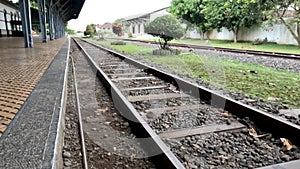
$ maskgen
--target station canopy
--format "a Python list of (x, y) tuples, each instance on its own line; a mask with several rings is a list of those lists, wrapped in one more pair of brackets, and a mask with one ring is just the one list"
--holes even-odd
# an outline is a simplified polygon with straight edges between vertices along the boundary
[[(44, 4), (50, 4), (48, 5), (52, 8), (57, 8), (60, 16), (63, 21), (66, 22), (72, 19), (77, 19), (79, 15), (85, 1), (86, 0), (44, 0), (47, 2)], [(37, 0), (33, 0), (36, 1), (37, 3)]]
[[(86, 0), (56, 0), (54, 4), (55, 4), (60, 12), (62, 18), (65, 22), (70, 20), (73, 19), (77, 19), (85, 1)], [(50, 1), (52, 0), (48, 0)]]

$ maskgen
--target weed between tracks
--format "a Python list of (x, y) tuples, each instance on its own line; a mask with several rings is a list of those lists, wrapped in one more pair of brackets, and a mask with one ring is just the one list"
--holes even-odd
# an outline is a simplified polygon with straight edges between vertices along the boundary
[(151, 54), (152, 49), (146, 47), (130, 44), (122, 46), (111, 46), (109, 41), (100, 41), (99, 44), (111, 47), (116, 50), (128, 54), (141, 56), (148, 61), (160, 64), (180, 74), (190, 76), (196, 78), (200, 78), (204, 81), (216, 86), (235, 92), (240, 92), (252, 97), (262, 99), (269, 102), (280, 102), (294, 108), (300, 108), (300, 78), (299, 74), (267, 67), (253, 65), (225, 59), (219, 59), (202, 56), (189, 53), (173, 56), (155, 56)]

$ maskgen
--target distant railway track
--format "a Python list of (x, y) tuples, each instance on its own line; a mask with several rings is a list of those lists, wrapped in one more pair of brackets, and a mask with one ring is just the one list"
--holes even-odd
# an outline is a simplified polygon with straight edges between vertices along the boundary
[[(284, 53), (274, 52), (258, 51), (254, 50), (238, 49), (227, 48), (219, 47), (206, 46), (189, 44), (170, 43), (169, 45), (174, 47), (178, 47), (196, 49), (208, 50), (212, 51), (227, 52), (235, 53), (248, 54), (258, 56), (262, 56), (278, 58), (282, 58), (291, 59), (300, 60), (300, 54), (294, 54)], [(145, 43), (156, 44), (156, 42), (143, 40), (124, 39), (121, 39), (125, 41), (136, 42)]]
[[(134, 130), (136, 135), (141, 138), (148, 138), (147, 145), (142, 145), (152, 158), (157, 168), (204, 168), (207, 166), (215, 166), (233, 168), (252, 168), (263, 167), (270, 168), (274, 167), (293, 168), (300, 166), (300, 151), (298, 147), (300, 140), (300, 127), (283, 119), (268, 113), (263, 112), (199, 86), (131, 59), (124, 55), (83, 40), (75, 39), (78, 46), (88, 59), (91, 66), (114, 101), (114, 105), (121, 115), (126, 118)], [(288, 139), (295, 144), (291, 151), (285, 150), (279, 138), (282, 140)]]

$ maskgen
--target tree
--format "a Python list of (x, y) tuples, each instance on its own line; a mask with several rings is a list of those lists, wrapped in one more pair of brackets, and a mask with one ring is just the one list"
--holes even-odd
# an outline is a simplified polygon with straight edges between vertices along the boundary
[(208, 31), (212, 29), (211, 24), (207, 24), (208, 21), (207, 20), (205, 17), (204, 13), (202, 12), (205, 6), (204, 0), (188, 0), (190, 1), (182, 0), (172, 0), (171, 6), (170, 8), (170, 12), (176, 16), (177, 16), (197, 26), (198, 30), (200, 30), (202, 35), (202, 39), (204, 38), (204, 34)]
[(30, 7), (34, 9), (37, 9), (38, 11), (38, 5), (36, 1), (30, 1)]
[(75, 34), (75, 30), (70, 29), (68, 28), (68, 24), (66, 22), (65, 27), (65, 31), (70, 35), (71, 35)]
[[(299, 47), (300, 47), (300, 1), (298, 0), (268, 0), (270, 9), (266, 9), (267, 18), (274, 21), (278, 20), (283, 24), (284, 24), (289, 31), (297, 42)], [(287, 19), (287, 15), (289, 15), (288, 17)], [(289, 12), (290, 14), (287, 13)]]
[(166, 15), (157, 18), (145, 26), (145, 32), (153, 36), (161, 38), (164, 41), (159, 40), (160, 48), (163, 49), (167, 49), (167, 43), (172, 40), (175, 39), (180, 38), (184, 35), (184, 31), (181, 25), (178, 20), (174, 16), (170, 15)]
[(117, 21), (112, 24), (113, 33), (114, 33), (119, 36), (122, 36), (123, 34), (122, 24), (119, 22)]
[(95, 29), (94, 29), (92, 24), (86, 26), (86, 31), (84, 33), (85, 36), (89, 36), (87, 35), (91, 36), (95, 33)]
[(69, 29), (67, 28), (65, 31), (70, 35), (74, 35), (75, 34), (75, 30)]
[(92, 34), (94, 35), (97, 34), (96, 28), (96, 24), (90, 24), (90, 25), (94, 31)]
[(234, 35), (234, 42), (237, 43), (237, 36), (241, 27), (249, 27), (253, 25), (257, 24), (261, 22), (263, 17), (263, 12), (261, 6), (264, 4), (259, 0), (204, 0), (205, 6), (203, 10), (204, 15), (211, 27), (217, 28), (219, 31), (223, 27), (227, 28), (229, 31), (233, 31)]

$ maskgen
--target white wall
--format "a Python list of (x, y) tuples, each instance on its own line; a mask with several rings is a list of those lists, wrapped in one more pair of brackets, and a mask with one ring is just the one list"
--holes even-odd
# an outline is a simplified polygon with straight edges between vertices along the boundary
[[(242, 28), (239, 33), (238, 36), (238, 40), (249, 41), (254, 41), (255, 39), (259, 39), (263, 40), (263, 39), (267, 38), (269, 42), (275, 42), (279, 44), (293, 44), (297, 45), (297, 43), (292, 36), (288, 29), (282, 24), (276, 24), (272, 26), (267, 26), (259, 25), (253, 26), (250, 28)], [(210, 39), (229, 40), (233, 40), (234, 35), (232, 31), (228, 31), (226, 28), (222, 28), (220, 32), (216, 31), (218, 30), (213, 30), (210, 35)], [(190, 38), (194, 39), (198, 39), (200, 38), (200, 34), (194, 31), (190, 33)]]
[[(138, 37), (136, 36), (141, 36), (145, 34), (145, 30), (144, 32), (146, 22), (142, 21), (144, 22), (140, 22), (133, 24), (130, 25), (129, 31), (132, 32), (133, 34), (133, 36)], [(139, 33), (138, 25), (140, 25), (140, 31)], [(133, 33), (133, 26), (135, 28), (135, 32)]]
[[(240, 33), (238, 37), (242, 40), (252, 41), (258, 38), (260, 39), (264, 39), (266, 38), (271, 42), (275, 42), (281, 44), (297, 44), (296, 40), (295, 40), (287, 28), (282, 24), (277, 24), (273, 26), (254, 26), (250, 28), (243, 28)], [(293, 28), (296, 29), (296, 27)]]
[[(185, 37), (187, 38), (200, 39), (201, 37), (199, 33), (198, 33), (196, 29), (192, 29), (194, 30), (188, 30), (186, 36)], [(183, 28), (185, 28), (184, 26)]]

